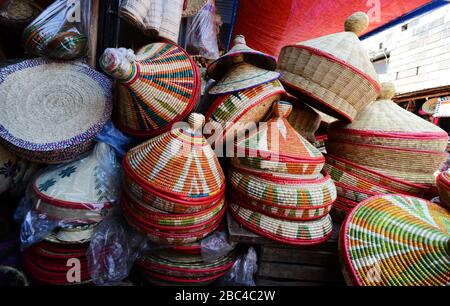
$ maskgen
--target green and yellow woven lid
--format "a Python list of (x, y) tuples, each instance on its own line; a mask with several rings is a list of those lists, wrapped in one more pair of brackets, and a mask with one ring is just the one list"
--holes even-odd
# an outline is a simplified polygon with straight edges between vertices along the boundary
[(385, 195), (372, 197), (360, 203), (348, 216), (341, 230), (340, 245), (341, 253), (348, 280), (354, 285), (371, 286), (425, 286), (450, 285), (450, 213), (438, 205), (419, 198), (397, 195)]

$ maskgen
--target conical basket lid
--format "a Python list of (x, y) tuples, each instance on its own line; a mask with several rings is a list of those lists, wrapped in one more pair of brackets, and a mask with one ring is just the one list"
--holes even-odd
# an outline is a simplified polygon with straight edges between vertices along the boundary
[(202, 134), (201, 130), (204, 123), (203, 115), (193, 113), (188, 118), (189, 126), (185, 122), (182, 127), (173, 129), (134, 148), (127, 153), (124, 161), (125, 173), (143, 187), (157, 191), (175, 199), (205, 200), (210, 197), (217, 197), (224, 193), (225, 181), (224, 175), (214, 152)]
[(439, 100), (438, 102), (438, 98), (434, 98), (427, 101), (422, 105), (421, 110), (424, 114), (432, 115), (435, 113)]
[(236, 144), (238, 157), (242, 155), (253, 157), (258, 157), (269, 160), (273, 160), (297, 163), (324, 163), (324, 158), (321, 152), (300, 135), (289, 123), (287, 119), (292, 109), (292, 105), (287, 102), (281, 101), (273, 103), (272, 114), (272, 118), (266, 124), (262, 124), (259, 128), (250, 133), (250, 135), (241, 140), (238, 139)]
[(398, 195), (385, 195), (372, 197), (361, 203), (350, 213), (342, 227), (340, 242), (345, 267), (351, 282), (356, 285), (373, 286), (399, 286), (450, 285), (450, 213), (438, 205), (422, 199)]
[(268, 82), (278, 79), (280, 75), (278, 72), (268, 70), (257, 67), (248, 63), (242, 62), (231, 67), (225, 75), (209, 90), (209, 94), (215, 95), (220, 94), (225, 94), (232, 93), (243, 90), (249, 89)]
[(234, 46), (224, 55), (215, 61), (210, 64), (207, 69), (209, 76), (215, 80), (219, 80), (223, 77), (230, 67), (237, 63), (246, 62), (260, 68), (272, 71), (276, 70), (276, 59), (272, 56), (253, 49), (247, 46), (244, 35), (237, 35), (234, 40)]

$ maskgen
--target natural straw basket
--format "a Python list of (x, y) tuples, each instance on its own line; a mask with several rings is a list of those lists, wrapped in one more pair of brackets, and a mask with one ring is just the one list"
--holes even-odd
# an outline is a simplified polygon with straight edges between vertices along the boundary
[(444, 209), (433, 203), (417, 198), (398, 195), (386, 195), (371, 198), (361, 203), (350, 213), (342, 227), (340, 241), (341, 254), (345, 269), (350, 282), (355, 285), (372, 286), (427, 286), (449, 285), (450, 275), (450, 226), (449, 222), (450, 214)]
[(95, 229), (98, 223), (92, 223), (88, 224), (82, 224), (80, 225), (76, 224), (69, 226), (58, 228), (44, 238), (45, 241), (52, 242), (58, 244), (80, 244), (89, 242), (91, 239)]
[(443, 130), (437, 126), (427, 121), (404, 109), (392, 101), (395, 91), (394, 85), (390, 83), (382, 83), (382, 91), (378, 99), (370, 104), (361, 111), (358, 114), (351, 124), (345, 124), (341, 122), (335, 122), (330, 125), (328, 131), (330, 141), (346, 141), (354, 143), (378, 145), (397, 148), (425, 150), (431, 151), (444, 152), (446, 149), (448, 141), (448, 134)]
[(196, 104), (200, 91), (200, 79), (198, 68), (186, 52), (179, 46), (168, 43), (154, 43), (144, 47), (138, 51), (136, 55), (130, 50), (116, 49), (107, 49), (100, 60), (100, 64), (104, 70), (118, 80), (117, 85), (118, 96), (115, 114), (115, 122), (122, 131), (137, 137), (152, 137), (170, 129), (172, 125), (186, 117)]
[(337, 182), (333, 182), (335, 183), (337, 193), (340, 197), (348, 199), (352, 201), (358, 202), (358, 203), (370, 197), (381, 194), (379, 193), (373, 192), (360, 189), (356, 187), (346, 185), (342, 183)]
[(95, 137), (99, 133), (110, 116), (112, 108), (111, 97), (112, 83), (108, 78), (84, 64), (76, 62), (55, 62), (40, 58), (41, 59), (26, 60), (19, 63), (0, 69), (0, 109), (4, 110), (0, 114), (0, 138), (8, 148), (19, 156), (36, 162), (53, 163), (67, 162), (88, 151), (93, 146)]
[(448, 209), (450, 209), (450, 175), (449, 171), (443, 171), (437, 176), (436, 180), (437, 188), (439, 192), (440, 201), (442, 205)]
[(305, 221), (290, 221), (274, 218), (245, 208), (230, 202), (231, 213), (237, 221), (250, 230), (256, 233), (281, 243), (293, 245), (312, 245), (321, 243), (329, 239), (332, 233), (332, 224), (331, 217), (327, 215), (321, 219)]
[(185, 0), (184, 3), (182, 16), (184, 17), (188, 17), (196, 15), (203, 7), (205, 5), (208, 3), (208, 0)]
[[(153, 1), (147, 0), (124, 0), (122, 3), (119, 11), (119, 15), (133, 25), (139, 28), (142, 28), (144, 24), (144, 20), (146, 17), (150, 8), (152, 5)], [(160, 12), (159, 17), (159, 21), (161, 21), (162, 12)], [(157, 19), (155, 14), (153, 14), (153, 19)], [(159, 29), (159, 24), (158, 27)]]
[(423, 104), (421, 109), (425, 114), (432, 115), (435, 113), (439, 100), (438, 98), (434, 98), (427, 101)]
[(16, 170), (16, 157), (4, 147), (0, 145), (0, 194), (8, 190), (11, 186), (13, 179), (14, 174), (15, 176)]
[(322, 111), (336, 118), (351, 122), (359, 111), (363, 109), (367, 104), (376, 99), (381, 88), (377, 80), (378, 78), (373, 66), (369, 59), (365, 50), (359, 40), (357, 35), (362, 33), (368, 25), (368, 15), (358, 12), (348, 18), (345, 25), (346, 32), (336, 33), (285, 47), (281, 51), (278, 60), (278, 71), (282, 74), (281, 81), (292, 94), (310, 97), (307, 102)]
[(10, 0), (0, 6), (0, 25), (8, 27), (18, 28), (22, 28), (29, 24), (42, 10), (34, 1), (30, 0)]
[(173, 0), (169, 1), (159, 0), (151, 0), (154, 1), (163, 1), (163, 11), (161, 24), (158, 35), (175, 43), (178, 41), (179, 34), (182, 15), (183, 9), (184, 0)]

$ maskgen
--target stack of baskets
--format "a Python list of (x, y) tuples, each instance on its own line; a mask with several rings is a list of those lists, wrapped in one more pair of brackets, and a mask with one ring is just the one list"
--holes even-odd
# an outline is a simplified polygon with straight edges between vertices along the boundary
[(280, 74), (274, 71), (276, 67), (276, 62), (273, 57), (250, 48), (246, 44), (244, 36), (238, 34), (234, 40), (234, 46), (224, 55), (209, 65), (207, 69), (208, 75), (218, 82), (207, 92), (215, 99), (206, 114), (207, 121), (220, 126), (222, 130), (217, 141), (218, 142), (230, 135), (230, 140), (234, 140), (234, 133), (239, 130), (244, 128), (248, 123), (256, 123), (262, 120), (270, 109), (273, 102), (280, 100), (281, 96), (285, 91), (278, 79)]
[(329, 212), (336, 197), (336, 190), (330, 176), (322, 170), (325, 161), (323, 155), (307, 141), (288, 123), (287, 118), (293, 107), (289, 102), (275, 102), (272, 111), (273, 118), (243, 139), (238, 139), (236, 143), (237, 157), (232, 158), (232, 166), (229, 177), (230, 183), (230, 206), (231, 212), (235, 219), (249, 229), (257, 233), (279, 242), (294, 245), (307, 245), (321, 243), (330, 237), (332, 229), (332, 224)]
[(383, 195), (369, 198), (361, 203), (350, 213), (342, 227), (340, 241), (340, 255), (345, 269), (344, 274), (349, 284), (363, 286), (450, 286), (450, 213), (436, 204), (414, 197), (399, 195)]
[(325, 167), (335, 181), (339, 197), (335, 208), (347, 213), (359, 202), (377, 194), (398, 193), (413, 195), (421, 195), (435, 183), (434, 173), (438, 170), (440, 165), (447, 160), (446, 150), (448, 139), (447, 133), (431, 123), (403, 109), (391, 100), (395, 93), (395, 89), (391, 83), (383, 83), (383, 89), (378, 100), (373, 102), (360, 112), (351, 124), (336, 122), (330, 125), (326, 146), (327, 152), (327, 163)]
[(197, 102), (200, 94), (200, 75), (196, 65), (184, 49), (174, 44), (173, 43), (153, 43), (143, 47), (136, 54), (131, 50), (121, 49), (107, 49), (99, 61), (103, 70), (118, 80), (117, 85), (117, 102), (114, 115), (115, 123), (122, 131), (133, 136), (147, 138), (158, 135), (170, 129), (173, 124), (185, 118), (191, 111)]
[(441, 172), (438, 176), (436, 180), (437, 188), (439, 192), (440, 201), (441, 205), (445, 207), (450, 210), (450, 170), (449, 170)]

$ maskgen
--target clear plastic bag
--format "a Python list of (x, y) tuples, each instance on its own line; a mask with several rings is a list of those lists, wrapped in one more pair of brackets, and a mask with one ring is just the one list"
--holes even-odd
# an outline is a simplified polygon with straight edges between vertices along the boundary
[(257, 271), (257, 256), (256, 252), (253, 247), (249, 247), (247, 251), (239, 256), (233, 266), (227, 274), (220, 279), (219, 283), (220, 285), (229, 286), (255, 286), (254, 275)]
[(91, 0), (57, 0), (46, 9), (24, 30), (23, 39), (25, 49), (31, 54), (41, 56), (47, 56), (51, 58), (67, 60), (84, 57), (88, 50), (88, 37), (90, 24), (91, 4)]
[(214, 0), (209, 0), (194, 17), (188, 18), (186, 40), (187, 50), (190, 54), (199, 55), (205, 58), (213, 60), (219, 58), (219, 50), (217, 38), (217, 28), (215, 20), (216, 10)]
[(201, 241), (201, 253), (202, 257), (205, 262), (212, 262), (217, 259), (226, 255), (234, 249), (237, 243), (230, 242), (227, 232), (224, 230), (222, 231), (217, 231), (208, 236)]
[(115, 127), (111, 121), (108, 121), (106, 125), (103, 128), (101, 132), (97, 135), (96, 140), (102, 142), (106, 143), (115, 149), (117, 156), (122, 160), (126, 153), (133, 145), (133, 139), (125, 135)]

